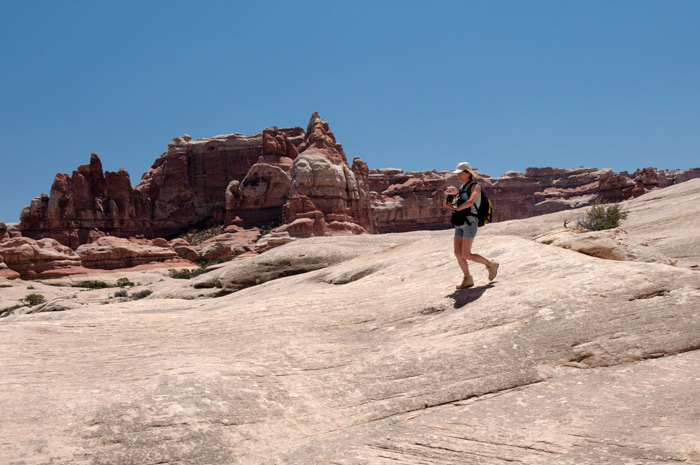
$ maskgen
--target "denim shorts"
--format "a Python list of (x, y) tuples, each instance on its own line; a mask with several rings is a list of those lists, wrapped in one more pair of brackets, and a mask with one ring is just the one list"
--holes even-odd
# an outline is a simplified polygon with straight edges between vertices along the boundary
[(471, 225), (466, 223), (464, 225), (455, 227), (455, 233), (454, 237), (462, 239), (474, 239), (476, 235), (478, 228), (478, 220), (472, 217), (468, 219)]

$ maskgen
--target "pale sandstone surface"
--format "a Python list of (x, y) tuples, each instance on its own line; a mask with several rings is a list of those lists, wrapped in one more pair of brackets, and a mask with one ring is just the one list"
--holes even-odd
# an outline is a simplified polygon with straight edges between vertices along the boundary
[[(57, 311), (86, 306), (99, 305), (113, 301), (126, 300), (113, 297), (118, 290), (125, 290), (128, 295), (148, 289), (153, 289), (156, 285), (169, 279), (169, 271), (160, 264), (160, 268), (147, 265), (126, 269), (108, 270), (92, 270), (84, 269), (83, 273), (71, 274), (54, 278), (26, 280), (18, 279), (5, 279), (0, 276), (0, 316), (6, 316), (8, 312), (16, 314), (37, 313)], [(43, 304), (30, 307), (23, 304), (22, 300), (28, 295), (33, 293), (42, 295), (47, 301)], [(81, 284), (90, 281), (104, 282), (109, 287), (101, 289), (92, 289), (81, 287)], [(127, 278), (134, 286), (118, 287), (117, 281), (122, 278)], [(195, 268), (193, 264), (188, 266), (182, 263), (182, 268)], [(23, 307), (10, 311), (8, 310), (19, 305)]]
[[(488, 284), (484, 267), (473, 264), (477, 288), (455, 291), (461, 274), (453, 258), (451, 231), (316, 238), (294, 241), (255, 257), (238, 259), (192, 281), (175, 281), (163, 276), (149, 284), (155, 295), (142, 300), (86, 305), (68, 311), (12, 316), (0, 319), (0, 429), (0, 464), (134, 464), (157, 463), (208, 464), (524, 463), (569, 464), (593, 463), (648, 464), (700, 462), (699, 398), (700, 338), (700, 273), (694, 270), (700, 254), (696, 233), (699, 182), (665, 188), (653, 199), (627, 201), (630, 217), (622, 226), (630, 237), (685, 265), (602, 259), (536, 241), (532, 238), (561, 228), (568, 212), (486, 226), (477, 237), (475, 251), (502, 263), (498, 279)], [(212, 290), (233, 292), (223, 297), (191, 300), (165, 297)], [(219, 283), (222, 288), (196, 289), (194, 283)]]
[[(648, 193), (640, 197), (619, 203), (621, 207), (629, 212), (629, 217), (620, 224), (626, 232), (625, 236), (628, 240), (638, 244), (645, 244), (649, 251), (659, 253), (678, 261), (677, 266), (698, 268), (700, 264), (700, 237), (696, 232), (700, 230), (700, 179), (693, 179), (682, 183)], [(582, 218), (587, 209), (583, 208), (515, 221), (510, 221), (488, 225), (483, 231), (492, 234), (510, 234), (530, 238), (534, 238), (563, 228), (566, 221), (568, 228), (574, 228), (578, 220)]]

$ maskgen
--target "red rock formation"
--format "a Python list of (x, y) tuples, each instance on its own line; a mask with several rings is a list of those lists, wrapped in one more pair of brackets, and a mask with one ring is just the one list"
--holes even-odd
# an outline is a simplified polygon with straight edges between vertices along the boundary
[(170, 245), (178, 256), (179, 257), (185, 260), (192, 261), (196, 261), (200, 259), (198, 252), (184, 239), (180, 238), (177, 238), (170, 241)]
[(227, 228), (229, 232), (224, 233), (207, 240), (195, 247), (201, 260), (227, 260), (231, 258), (254, 250), (256, 241), (260, 238), (260, 232), (256, 229), (248, 229), (238, 228), (235, 230), (232, 228)]
[[(609, 169), (583, 168), (570, 169), (548, 168), (528, 168), (525, 173), (511, 171), (498, 178), (485, 177), (480, 182), (483, 189), (494, 204), (494, 221), (524, 218), (589, 205), (596, 201), (605, 203), (616, 202), (638, 196), (653, 189), (670, 185), (700, 176), (700, 169), (671, 171), (647, 168), (630, 175), (626, 172), (616, 173)], [(395, 169), (370, 171), (370, 186), (372, 190), (372, 209), (376, 231), (381, 232), (404, 231), (421, 229), (449, 228), (450, 212), (440, 207), (446, 192), (454, 193), (460, 181), (450, 172), (437, 172), (433, 171), (408, 173)], [(432, 184), (426, 189), (419, 187), (425, 179), (439, 179), (447, 184)]]
[(17, 273), (23, 278), (51, 277), (61, 275), (61, 270), (82, 266), (80, 258), (69, 248), (60, 244), (56, 240), (49, 238), (37, 240), (23, 237), (3, 241), (0, 245), (0, 254), (8, 268)]
[(279, 233), (286, 232), (293, 236), (300, 237), (322, 236), (328, 234), (328, 227), (324, 214), (319, 210), (311, 199), (306, 195), (294, 194), (286, 203), (283, 210), (283, 219), (284, 225), (274, 230)]
[(282, 214), (282, 208), (287, 200), (291, 189), (291, 181), (288, 174), (280, 167), (265, 163), (257, 163), (252, 165), (242, 182), (232, 181), (226, 191), (226, 217), (228, 221), (232, 221), (237, 217), (242, 219), (244, 224), (261, 225), (271, 222), (279, 222)]
[[(421, 229), (441, 229), (449, 225), (450, 212), (442, 206), (449, 182), (435, 171), (406, 175), (399, 170), (379, 170), (374, 175), (374, 185), (387, 186), (380, 194), (375, 192), (372, 197), (372, 211), (377, 232), (388, 232), (409, 231)], [(391, 184), (391, 179), (398, 180), (395, 184)]]
[(264, 154), (283, 156), (289, 159), (294, 160), (298, 155), (297, 147), (296, 146), (292, 139), (298, 140), (297, 145), (303, 141), (303, 133), (300, 128), (296, 128), (291, 132), (280, 131), (276, 126), (271, 128), (266, 128), (263, 132), (263, 150)]
[(113, 269), (126, 268), (157, 262), (172, 262), (179, 261), (179, 257), (166, 240), (129, 239), (114, 237), (102, 237), (91, 243), (82, 245), (77, 248), (76, 252), (82, 262), (83, 266), (87, 268), (96, 268), (109, 270)]
[(315, 112), (311, 116), (303, 142), (299, 148), (299, 152), (310, 151), (317, 153), (321, 153), (334, 163), (348, 165), (347, 158), (341, 144), (337, 143), (333, 132), (330, 130), (328, 122), (320, 118), (319, 113)]
[[(103, 236), (126, 237), (136, 236), (172, 238), (187, 230), (217, 224), (236, 224), (246, 228), (274, 223), (295, 224), (290, 230), (296, 235), (403, 231), (449, 227), (450, 212), (441, 206), (446, 192), (457, 187), (457, 177), (450, 172), (405, 172), (395, 169), (369, 170), (365, 162), (355, 157), (350, 167), (341, 144), (337, 142), (327, 122), (314, 112), (306, 129), (269, 127), (254, 135), (231, 134), (196, 140), (186, 135), (174, 139), (133, 189), (127, 171), (104, 172), (98, 155), (92, 154), (89, 164), (80, 166), (71, 174), (57, 174), (49, 195), (39, 195), (22, 211), (20, 227), (25, 236), (35, 238), (51, 237), (72, 248), (94, 241)], [(510, 172), (500, 177), (482, 179), (482, 187), (495, 204), (494, 221), (516, 219), (591, 204), (595, 199), (605, 202), (618, 201), (695, 177), (700, 177), (700, 170), (673, 171), (645, 168), (632, 174), (593, 169), (528, 168), (525, 173)], [(295, 196), (307, 198), (315, 208), (296, 210)], [(13, 232), (0, 232), (0, 239)]]
[(0, 278), (12, 279), (16, 279), (20, 278), (20, 274), (17, 272), (9, 268), (4, 261), (3, 257), (0, 254)]
[(347, 158), (341, 145), (337, 143), (328, 123), (320, 118), (317, 112), (311, 118), (303, 142), (300, 146), (301, 153), (295, 160), (290, 170), (291, 185), (290, 196), (285, 205), (282, 217), (284, 224), (278, 231), (285, 231), (295, 236), (301, 236), (373, 232), (374, 228), (369, 195), (369, 170), (366, 164), (358, 158), (354, 159), (352, 167), (347, 163)]
[(1, 242), (10, 238), (10, 234), (8, 232), (7, 226), (4, 222), (0, 222), (0, 242)]
[(101, 162), (97, 154), (92, 153), (89, 165), (81, 165), (71, 176), (61, 173), (56, 176), (49, 196), (43, 194), (32, 200), (31, 204), (22, 211), (20, 227), (24, 236), (35, 238), (51, 237), (63, 244), (74, 248), (104, 234), (134, 235), (148, 228), (151, 211), (149, 202), (132, 189), (128, 173), (121, 168), (117, 173), (108, 172), (103, 175)]

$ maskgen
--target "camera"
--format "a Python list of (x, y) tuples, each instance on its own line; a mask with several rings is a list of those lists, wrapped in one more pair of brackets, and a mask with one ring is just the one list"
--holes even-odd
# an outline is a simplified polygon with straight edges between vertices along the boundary
[(452, 203), (454, 199), (454, 195), (450, 194), (448, 196), (447, 194), (446, 200), (447, 202)]

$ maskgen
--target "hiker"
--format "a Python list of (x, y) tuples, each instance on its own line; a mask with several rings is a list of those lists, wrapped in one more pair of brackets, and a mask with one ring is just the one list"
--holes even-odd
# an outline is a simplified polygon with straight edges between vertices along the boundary
[(449, 195), (443, 206), (451, 209), (455, 212), (464, 212), (460, 214), (453, 213), (453, 222), (455, 226), (454, 245), (454, 253), (464, 276), (462, 282), (456, 286), (457, 290), (474, 286), (473, 276), (469, 272), (468, 260), (483, 264), (487, 268), (489, 282), (496, 278), (499, 264), (488, 260), (480, 255), (472, 253), (472, 246), (478, 227), (477, 210), (481, 202), (481, 188), (477, 182), (478, 176), (469, 163), (461, 161), (454, 172), (462, 184), (459, 189), (459, 194), (455, 197)]

